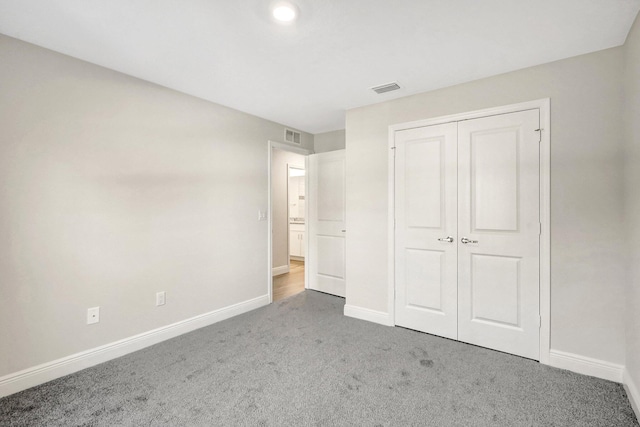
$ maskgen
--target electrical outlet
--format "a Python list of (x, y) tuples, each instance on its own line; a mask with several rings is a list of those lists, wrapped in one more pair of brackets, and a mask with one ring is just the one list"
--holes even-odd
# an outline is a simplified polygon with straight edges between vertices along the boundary
[(94, 308), (89, 308), (87, 311), (87, 324), (91, 324), (98, 323), (100, 319), (100, 307), (92, 307)]
[(160, 306), (165, 305), (166, 301), (166, 295), (164, 291), (160, 292), (157, 292), (156, 297), (156, 306)]

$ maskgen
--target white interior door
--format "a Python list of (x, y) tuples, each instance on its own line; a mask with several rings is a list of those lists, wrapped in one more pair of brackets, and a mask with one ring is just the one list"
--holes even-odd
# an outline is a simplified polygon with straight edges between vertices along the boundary
[(343, 297), (345, 296), (345, 255), (346, 251), (345, 242), (346, 233), (345, 222), (345, 150), (339, 150), (325, 153), (315, 154), (308, 156), (308, 168), (307, 172), (309, 177), (308, 200), (308, 214), (309, 251), (307, 259), (308, 277), (308, 288)]
[(395, 324), (402, 326), (538, 360), (539, 356), (540, 210), (540, 156), (539, 109), (525, 111), (395, 132)]
[(531, 110), (459, 122), (458, 131), (459, 211), (458, 236), (458, 340), (534, 359), (539, 359), (539, 242), (540, 232), (539, 199), (539, 110)]
[(457, 123), (444, 124), (396, 132), (395, 204), (396, 220), (396, 278), (395, 321), (397, 325), (455, 339), (457, 338), (457, 170)]

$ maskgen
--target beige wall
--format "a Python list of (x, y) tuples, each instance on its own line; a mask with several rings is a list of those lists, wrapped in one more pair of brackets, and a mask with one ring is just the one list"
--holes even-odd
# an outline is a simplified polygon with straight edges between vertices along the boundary
[[(626, 197), (627, 244), (629, 267), (628, 273), (627, 316), (627, 371), (634, 383), (636, 390), (640, 393), (640, 187), (640, 41), (640, 16), (636, 21), (628, 37), (625, 47), (626, 62), (625, 77), (626, 111), (626, 137), (627, 145), (625, 155)], [(636, 404), (640, 405), (640, 394), (636, 398)], [(640, 411), (640, 406), (635, 408)]]
[(272, 170), (271, 172), (272, 186), (272, 267), (274, 268), (288, 265), (289, 252), (288, 247), (288, 231), (289, 223), (287, 191), (288, 185), (288, 165), (297, 166), (304, 168), (305, 164), (305, 157), (302, 155), (274, 148), (272, 154)]
[(347, 304), (387, 313), (388, 295), (387, 254), (388, 186), (388, 125), (551, 97), (551, 172), (552, 294), (551, 345), (554, 349), (621, 364), (625, 361), (624, 340), (625, 272), (621, 255), (623, 237), (623, 183), (622, 80), (623, 49), (615, 48), (447, 88), (348, 111), (346, 120), (347, 196), (349, 237), (347, 241)]
[(315, 153), (319, 153), (338, 150), (345, 149), (346, 137), (345, 130), (338, 130), (314, 135), (314, 149)]
[[(268, 140), (282, 140), (285, 127), (0, 35), (0, 285), (0, 376), (267, 294), (267, 221), (257, 221), (257, 209), (267, 210), (267, 174)], [(101, 306), (101, 322), (90, 326), (85, 325), (87, 307)], [(159, 309), (154, 306), (156, 291), (167, 291), (167, 304)], [(312, 135), (302, 134), (304, 148), (312, 149)]]

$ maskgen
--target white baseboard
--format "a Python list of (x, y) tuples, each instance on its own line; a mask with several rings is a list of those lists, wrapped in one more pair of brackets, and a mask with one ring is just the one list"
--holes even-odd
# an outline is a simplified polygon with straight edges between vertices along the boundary
[(620, 383), (624, 382), (623, 381), (624, 366), (588, 357), (551, 349), (549, 357), (549, 365), (558, 368), (569, 370), (574, 372)]
[(275, 276), (283, 274), (289, 273), (289, 265), (283, 265), (281, 266), (272, 268), (272, 276)]
[(640, 391), (630, 375), (627, 369), (625, 369), (624, 374), (624, 386), (626, 390), (629, 400), (638, 420), (640, 420)]
[(259, 297), (210, 312), (108, 344), (36, 366), (14, 373), (0, 377), (0, 398), (49, 381), (113, 359), (192, 331), (247, 312), (266, 305), (270, 303), (268, 295)]
[(393, 326), (393, 322), (392, 322), (388, 313), (373, 310), (356, 306), (350, 305), (344, 305), (344, 315), (350, 317), (371, 322), (376, 323), (387, 326)]

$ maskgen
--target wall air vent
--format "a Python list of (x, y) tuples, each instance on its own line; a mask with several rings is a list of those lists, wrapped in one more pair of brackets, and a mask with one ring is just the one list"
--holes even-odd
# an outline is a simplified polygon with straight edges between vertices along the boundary
[(371, 90), (372, 90), (378, 94), (380, 94), (400, 89), (399, 83), (395, 82), (391, 82), (393, 83), (389, 83), (371, 88)]
[(300, 132), (285, 128), (285, 141), (288, 142), (300, 145), (301, 143), (301, 136)]

